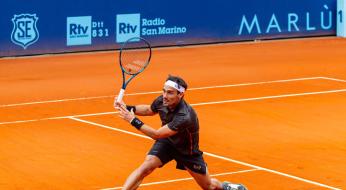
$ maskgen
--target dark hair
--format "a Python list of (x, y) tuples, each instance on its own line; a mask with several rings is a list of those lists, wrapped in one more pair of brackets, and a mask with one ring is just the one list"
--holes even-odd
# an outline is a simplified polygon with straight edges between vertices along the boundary
[(166, 81), (170, 80), (177, 83), (178, 85), (184, 87), (186, 91), (188, 86), (187, 85), (187, 84), (182, 78), (178, 76), (168, 75), (168, 79), (167, 77)]

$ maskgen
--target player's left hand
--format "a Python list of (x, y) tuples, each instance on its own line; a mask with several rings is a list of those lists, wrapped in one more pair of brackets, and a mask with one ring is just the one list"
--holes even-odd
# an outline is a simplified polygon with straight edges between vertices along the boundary
[(129, 122), (130, 122), (135, 118), (135, 114), (134, 114), (133, 110), (129, 111), (127, 110), (125, 105), (123, 104), (119, 104), (121, 105), (117, 105), (115, 108), (119, 111), (119, 117), (120, 117), (125, 120)]
[(123, 100), (120, 102), (115, 101), (117, 100), (117, 96), (115, 97), (114, 106), (113, 104), (114, 108), (119, 109), (116, 107), (125, 106), (126, 108), (126, 105), (124, 101)]

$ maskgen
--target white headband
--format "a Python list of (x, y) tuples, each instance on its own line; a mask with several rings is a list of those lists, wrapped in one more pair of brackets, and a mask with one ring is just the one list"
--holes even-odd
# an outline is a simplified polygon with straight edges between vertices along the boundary
[(177, 90), (182, 93), (185, 92), (185, 88), (179, 85), (175, 82), (170, 80), (167, 80), (165, 83), (165, 85), (169, 86)]

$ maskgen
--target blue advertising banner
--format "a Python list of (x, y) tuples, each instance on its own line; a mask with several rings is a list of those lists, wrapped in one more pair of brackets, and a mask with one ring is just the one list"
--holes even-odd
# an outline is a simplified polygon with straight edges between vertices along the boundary
[(104, 0), (55, 0), (45, 1), (33, 0), (29, 1), (9, 0), (2, 0), (0, 8), (0, 56), (11, 56), (54, 53), (97, 50), (118, 49), (121, 43), (130, 37), (140, 36), (147, 39), (154, 46), (166, 46), (248, 40), (332, 35), (336, 35), (336, 0), (306, 0), (302, 1), (296, 0), (249, 0), (245, 1), (239, 0), (200, 1), (194, 0), (187, 1), (179, 0), (166, 2), (158, 0), (135, 1), (131, 0), (124, 1)]

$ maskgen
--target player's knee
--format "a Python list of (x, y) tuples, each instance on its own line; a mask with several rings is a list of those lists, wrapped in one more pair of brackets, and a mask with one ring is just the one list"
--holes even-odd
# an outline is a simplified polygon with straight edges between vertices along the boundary
[(149, 175), (151, 173), (158, 167), (154, 160), (151, 158), (146, 158), (144, 162), (141, 166), (140, 169), (141, 173), (145, 176)]

